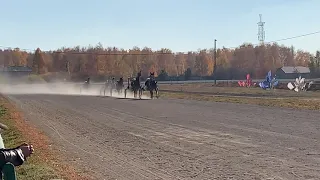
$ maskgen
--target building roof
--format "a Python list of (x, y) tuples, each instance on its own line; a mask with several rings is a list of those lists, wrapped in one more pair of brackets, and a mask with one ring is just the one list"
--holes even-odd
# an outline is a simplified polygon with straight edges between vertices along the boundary
[(281, 68), (284, 72), (285, 73), (310, 73), (310, 69), (308, 67), (298, 66), (285, 66)]
[(10, 67), (6, 67), (2, 68), (2, 71), (11, 72), (32, 72), (32, 69), (30, 67), (24, 66), (8, 66)]

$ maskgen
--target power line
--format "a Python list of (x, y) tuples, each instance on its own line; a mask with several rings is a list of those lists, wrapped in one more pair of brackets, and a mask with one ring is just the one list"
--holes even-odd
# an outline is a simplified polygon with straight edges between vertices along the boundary
[[(178, 53), (188, 54), (189, 52), (171, 52), (173, 53), (167, 52), (159, 52), (159, 50), (155, 52), (145, 53), (133, 53), (127, 54), (130, 52), (126, 51), (126, 53), (118, 52), (120, 53), (104, 53), (86, 52), (81, 52), (63, 51), (65, 52), (59, 51), (54, 51), (50, 50), (52, 51), (41, 51), (43, 52), (57, 54), (68, 54), (91, 55), (106, 55), (104, 56), (111, 55), (124, 55), (128, 56), (133, 55), (146, 55), (165, 54), (180, 54)], [(294, 39), (307, 36), (318, 34), (320, 33), (320, 29), (319, 31), (311, 32), (312, 33), (303, 34), (295, 36), (284, 38), (272, 41), (266, 42), (263, 44), (269, 44), (287, 40)], [(0, 46), (0, 48), (9, 49), (16, 49), (16, 48), (4, 46)], [(19, 50), (28, 51), (36, 51), (34, 50), (28, 49), (24, 49), (18, 48)], [(240, 45), (236, 47), (229, 47), (226, 49), (235, 49), (240, 47), (242, 45)], [(261, 44), (252, 44), (253, 46), (257, 46)], [(193, 51), (189, 51), (191, 52)]]
[(320, 31), (315, 31), (317, 32), (314, 32), (306, 34), (295, 36), (287, 38), (285, 38), (273, 41), (268, 42), (268, 43), (272, 43), (281, 41), (293, 39), (302, 37), (316, 34), (320, 33)]
[[(318, 34), (320, 33), (320, 29), (319, 31), (317, 31), (305, 34), (294, 36), (280, 39), (267, 42), (263, 43), (266, 44), (270, 44), (278, 42), (287, 40), (294, 39), (307, 36), (314, 35), (314, 34)], [(239, 46), (235, 47), (230, 47), (226, 49), (233, 49), (241, 47)], [(252, 44), (253, 46), (257, 46), (261, 44)]]

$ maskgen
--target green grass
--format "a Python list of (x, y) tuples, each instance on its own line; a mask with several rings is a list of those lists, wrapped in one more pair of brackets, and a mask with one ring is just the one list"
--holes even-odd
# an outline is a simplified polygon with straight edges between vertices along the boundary
[(281, 89), (268, 90), (264, 90), (260, 88), (256, 87), (249, 88), (239, 87), (216, 87), (210, 84), (198, 83), (200, 84), (175, 84), (171, 85), (163, 84), (165, 85), (160, 85), (160, 90), (165, 90), (173, 92), (180, 92), (204, 94), (217, 95), (241, 96), (245, 95), (255, 97), (301, 97), (320, 98), (320, 93), (318, 92), (300, 92), (298, 93), (293, 91)]
[(163, 92), (162, 91), (161, 96), (171, 98), (183, 99), (198, 100), (203, 101), (224, 102), (236, 103), (247, 104), (251, 104), (264, 106), (281, 107), (291, 108), (298, 109), (319, 110), (320, 110), (320, 101), (319, 99), (315, 99), (303, 97), (295, 97), (287, 98), (271, 97), (257, 98), (259, 97), (254, 98), (242, 97), (224, 96), (210, 95), (196, 94), (180, 92)]
[[(16, 167), (17, 174), (17, 178), (19, 179), (28, 180), (47, 180), (54, 179), (60, 177), (54, 172), (56, 171), (47, 164), (48, 163), (43, 162), (41, 158), (37, 155), (37, 151), (35, 148), (35, 153), (25, 161), (23, 165)], [(20, 130), (15, 127), (14, 122), (10, 117), (9, 112), (1, 103), (0, 108), (0, 122), (8, 126), (10, 130), (4, 130), (2, 133), (2, 138), (4, 139), (4, 143), (6, 148), (13, 148), (21, 144), (27, 140), (23, 136)]]
[(27, 81), (35, 83), (46, 83), (46, 82), (42, 76), (41, 75), (31, 74), (28, 76), (27, 77)]
[(199, 83), (195, 84), (166, 84), (160, 85), (161, 96), (172, 98), (185, 99), (208, 101), (223, 102), (239, 103), (244, 104), (252, 104), (266, 106), (283, 107), (299, 109), (320, 110), (320, 92), (299, 92), (299, 93), (292, 91), (283, 89), (265, 90), (260, 88), (228, 87), (216, 87), (211, 84), (207, 83)]

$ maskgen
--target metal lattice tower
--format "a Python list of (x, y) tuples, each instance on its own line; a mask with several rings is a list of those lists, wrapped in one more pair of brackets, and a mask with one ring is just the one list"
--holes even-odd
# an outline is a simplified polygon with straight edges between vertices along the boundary
[(260, 20), (257, 24), (258, 24), (258, 39), (260, 43), (260, 44), (264, 44), (265, 36), (264, 26), (265, 22), (262, 22), (262, 14), (259, 14)]

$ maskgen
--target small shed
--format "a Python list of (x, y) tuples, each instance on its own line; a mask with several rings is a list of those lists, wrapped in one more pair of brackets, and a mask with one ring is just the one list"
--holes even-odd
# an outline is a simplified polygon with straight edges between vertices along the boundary
[(298, 66), (283, 66), (285, 67), (278, 68), (276, 71), (276, 75), (278, 79), (294, 79), (300, 76), (304, 78), (309, 78), (310, 76), (310, 69), (308, 67)]

